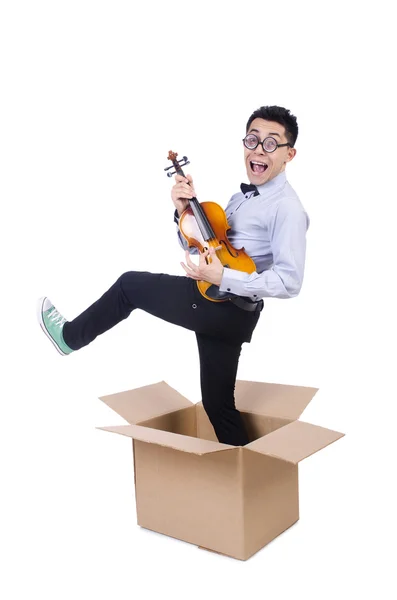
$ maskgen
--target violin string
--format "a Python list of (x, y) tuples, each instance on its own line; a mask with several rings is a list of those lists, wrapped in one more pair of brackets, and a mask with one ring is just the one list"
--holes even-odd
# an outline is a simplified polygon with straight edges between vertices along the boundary
[(208, 241), (210, 247), (214, 248), (215, 252), (219, 259), (218, 251), (222, 250), (222, 246), (219, 244), (217, 239), (216, 238), (212, 238), (214, 239)]

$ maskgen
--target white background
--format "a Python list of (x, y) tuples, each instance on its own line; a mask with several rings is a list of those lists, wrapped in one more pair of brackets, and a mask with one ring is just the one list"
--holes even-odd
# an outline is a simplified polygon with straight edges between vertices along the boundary
[[(395, 187), (396, 97), (393, 93), (395, 35), (389, 2), (191, 2), (3, 1), (0, 15), (1, 101), (1, 386), (1, 598), (56, 599), (163, 597), (240, 599), (263, 595), (269, 598), (349, 598), (363, 594), (381, 598), (395, 597), (394, 561), (395, 553), (395, 457), (396, 355), (394, 211)], [(296, 300), (267, 300), (251, 344), (243, 347), (238, 378), (320, 387), (317, 395), (301, 419), (347, 433), (345, 437), (300, 465), (300, 522), (245, 563), (200, 550), (194, 546), (136, 526), (131, 441), (94, 428), (124, 422), (98, 400), (98, 396), (164, 380), (195, 402), (201, 400), (195, 335), (139, 311), (78, 353), (62, 358), (41, 332), (35, 316), (36, 298), (46, 294), (69, 320), (95, 301), (127, 269), (184, 274), (178, 262), (184, 258), (176, 239), (170, 196), (171, 181), (164, 174), (169, 149), (188, 155), (198, 197), (225, 205), (245, 177), (241, 139), (250, 113), (263, 104), (285, 105), (297, 116), (300, 129), (296, 157), (286, 171), (310, 217), (305, 282)]]

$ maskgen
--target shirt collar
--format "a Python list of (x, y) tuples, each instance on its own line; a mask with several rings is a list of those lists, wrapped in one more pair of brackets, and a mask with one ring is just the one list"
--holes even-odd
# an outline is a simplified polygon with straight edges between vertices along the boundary
[(258, 191), (260, 195), (266, 195), (270, 192), (273, 192), (276, 188), (281, 187), (286, 181), (286, 173), (287, 172), (283, 171), (275, 177), (269, 181), (263, 184), (264, 185), (257, 186)]

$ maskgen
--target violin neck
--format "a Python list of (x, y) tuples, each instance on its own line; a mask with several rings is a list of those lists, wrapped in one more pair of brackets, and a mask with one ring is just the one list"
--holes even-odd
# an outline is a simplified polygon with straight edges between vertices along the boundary
[[(197, 222), (199, 229), (204, 240), (207, 241), (215, 238), (215, 234), (200, 204), (196, 197), (194, 197), (188, 200), (190, 207)], [(180, 176), (186, 177), (181, 167), (177, 167), (176, 171)]]

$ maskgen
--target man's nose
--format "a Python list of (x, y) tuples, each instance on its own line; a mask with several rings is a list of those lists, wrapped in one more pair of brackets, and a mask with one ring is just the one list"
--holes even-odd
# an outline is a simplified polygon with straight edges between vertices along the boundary
[(258, 144), (258, 146), (254, 149), (255, 154), (261, 155), (266, 154), (266, 152), (263, 147), (262, 144)]

